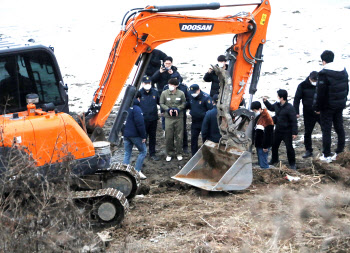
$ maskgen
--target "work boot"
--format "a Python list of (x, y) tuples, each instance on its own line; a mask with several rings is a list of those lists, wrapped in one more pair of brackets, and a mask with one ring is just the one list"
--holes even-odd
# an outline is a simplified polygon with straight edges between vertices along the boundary
[(312, 151), (308, 150), (306, 150), (305, 154), (301, 157), (304, 158), (308, 158), (313, 156), (313, 155)]
[(295, 164), (291, 164), (293, 165), (290, 165), (290, 169), (295, 170), (297, 170), (297, 168)]

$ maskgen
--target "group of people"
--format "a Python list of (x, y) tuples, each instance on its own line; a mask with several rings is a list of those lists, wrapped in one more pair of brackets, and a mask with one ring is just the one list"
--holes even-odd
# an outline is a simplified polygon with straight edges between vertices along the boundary
[[(129, 164), (133, 146), (135, 145), (139, 152), (135, 168), (140, 173), (141, 179), (146, 177), (141, 171), (143, 162), (147, 155), (146, 139), (148, 139), (149, 157), (156, 162), (160, 159), (156, 154), (156, 133), (158, 122), (158, 106), (160, 107), (162, 122), (162, 127), (164, 131), (165, 141), (166, 161), (169, 162), (174, 158), (180, 161), (183, 159), (183, 154), (189, 154), (188, 145), (188, 137), (186, 125), (188, 109), (192, 119), (191, 126), (191, 152), (192, 156), (200, 149), (198, 144), (200, 133), (202, 133), (202, 141), (209, 140), (218, 142), (221, 137), (217, 124), (216, 115), (216, 103), (218, 98), (219, 88), (219, 80), (212, 68), (205, 75), (203, 80), (212, 82), (210, 95), (202, 91), (198, 84), (192, 84), (189, 88), (183, 83), (183, 79), (177, 69), (173, 64), (173, 58), (158, 50), (153, 50), (155, 51), (146, 70), (146, 75), (142, 78), (141, 87), (134, 100), (133, 106), (129, 108), (128, 115), (123, 133), (125, 153), (123, 163)], [(218, 56), (218, 63), (221, 67), (226, 68), (226, 60), (224, 55)]]
[[(189, 88), (183, 83), (183, 79), (173, 64), (173, 58), (157, 50), (150, 63), (142, 80), (141, 87), (134, 101), (134, 105), (130, 108), (124, 131), (124, 142), (125, 150), (124, 163), (129, 165), (133, 144), (137, 147), (140, 152), (135, 167), (140, 173), (141, 178), (145, 178), (141, 171), (142, 164), (147, 154), (146, 139), (148, 139), (149, 153), (151, 159), (158, 162), (159, 158), (156, 154), (156, 134), (158, 119), (158, 105), (160, 108), (163, 128), (165, 135), (166, 162), (170, 162), (175, 156), (177, 160), (183, 160), (183, 153), (188, 154), (188, 136), (186, 127), (187, 109), (192, 118), (191, 129), (191, 151), (192, 157), (198, 150), (198, 140), (201, 132), (203, 144), (207, 139), (218, 143), (221, 137), (217, 121), (217, 110), (216, 105), (220, 88), (218, 78), (211, 67), (205, 74), (203, 80), (211, 83), (210, 95), (203, 92), (198, 84), (192, 84)], [(265, 109), (259, 101), (253, 101), (250, 108), (255, 114), (254, 127), (252, 140), (257, 152), (259, 166), (264, 169), (269, 168), (279, 162), (278, 150), (282, 140), (286, 145), (288, 161), (291, 169), (296, 169), (296, 161), (293, 143), (298, 134), (297, 120), (300, 116), (299, 109), (300, 101), (302, 101), (305, 128), (304, 141), (306, 151), (302, 158), (312, 157), (313, 153), (311, 135), (317, 121), (321, 126), (322, 132), (323, 154), (320, 159), (327, 162), (334, 160), (338, 154), (344, 151), (345, 141), (342, 113), (346, 103), (348, 92), (348, 75), (345, 68), (340, 68), (333, 63), (334, 57), (333, 52), (327, 50), (322, 53), (321, 58), (324, 68), (319, 72), (314, 71), (298, 86), (295, 96), (293, 105), (288, 102), (288, 92), (283, 89), (277, 90), (277, 101), (273, 105), (264, 96), (263, 101)], [(332, 122), (338, 137), (338, 144), (335, 154), (331, 154), (331, 134)], [(217, 59), (219, 67), (227, 69), (226, 59), (224, 55), (220, 55)], [(270, 162), (268, 158), (270, 149), (272, 149), (272, 154)], [(276, 114), (272, 118), (268, 111), (272, 111)], [(153, 73), (149, 68), (153, 68)]]
[[(293, 105), (287, 102), (288, 94), (286, 90), (281, 89), (277, 91), (277, 103), (271, 104), (265, 96), (263, 101), (267, 109), (263, 109), (260, 102), (256, 101), (251, 104), (251, 109), (256, 113), (256, 118), (254, 123), (253, 140), (257, 151), (259, 166), (265, 169), (279, 162), (278, 150), (282, 140), (286, 145), (288, 161), (291, 169), (296, 169), (296, 165), (295, 152), (293, 146), (293, 140), (296, 139), (298, 133), (297, 118), (300, 118), (299, 108), (301, 100), (303, 104), (303, 111), (305, 132), (304, 133), (304, 143), (306, 151), (302, 158), (313, 157), (312, 139), (311, 136), (316, 122), (320, 123), (322, 134), (322, 154), (320, 161), (330, 162), (334, 161), (339, 153), (344, 152), (345, 142), (345, 133), (343, 123), (343, 111), (345, 107), (349, 90), (348, 79), (348, 74), (345, 68), (333, 62), (334, 58), (334, 52), (327, 50), (321, 54), (323, 68), (320, 72), (312, 71), (303, 82), (299, 84), (295, 94)], [(331, 135), (332, 123), (338, 138), (337, 147), (334, 154), (331, 151)], [(268, 153), (272, 147), (272, 156), (270, 162), (268, 162)], [(267, 110), (275, 112), (275, 116), (272, 119)]]

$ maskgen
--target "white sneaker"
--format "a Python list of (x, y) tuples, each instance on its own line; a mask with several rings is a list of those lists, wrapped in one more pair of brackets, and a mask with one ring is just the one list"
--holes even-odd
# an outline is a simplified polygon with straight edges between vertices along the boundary
[(165, 131), (163, 131), (163, 138), (165, 138)]
[(181, 161), (183, 159), (182, 155), (177, 155), (177, 160)]
[(332, 161), (336, 161), (337, 155), (337, 153), (335, 153), (331, 158)]
[(171, 156), (167, 156), (166, 159), (167, 162), (170, 162), (172, 158)]
[(139, 170), (139, 175), (141, 180), (144, 180), (148, 178), (140, 171)]
[(328, 156), (330, 157), (325, 157), (323, 153), (322, 156), (319, 157), (320, 161), (330, 163), (332, 162), (332, 157)]

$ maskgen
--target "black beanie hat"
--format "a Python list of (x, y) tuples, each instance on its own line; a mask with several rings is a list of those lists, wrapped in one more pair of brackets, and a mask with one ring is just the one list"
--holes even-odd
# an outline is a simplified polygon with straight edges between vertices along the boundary
[(251, 110), (255, 110), (256, 109), (257, 110), (261, 108), (262, 108), (261, 105), (262, 104), (258, 101), (255, 101), (251, 103)]
[(226, 61), (226, 57), (223, 55), (219, 55), (221, 56), (218, 56), (217, 60), (218, 62), (222, 62)]

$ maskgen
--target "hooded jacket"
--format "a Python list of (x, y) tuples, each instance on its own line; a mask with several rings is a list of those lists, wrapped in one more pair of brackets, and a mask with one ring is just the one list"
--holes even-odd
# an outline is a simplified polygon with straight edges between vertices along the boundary
[(348, 78), (348, 74), (345, 68), (338, 65), (332, 62), (325, 65), (323, 69), (319, 72), (317, 85), (316, 88), (316, 93), (313, 105), (313, 109), (316, 111), (333, 110), (341, 110), (345, 108), (349, 89)]
[(204, 143), (207, 140), (209, 140), (216, 143), (219, 143), (219, 141), (222, 136), (221, 136), (217, 121), (217, 108), (215, 104), (212, 110), (207, 111), (203, 120), (201, 131), (203, 140)]
[(139, 106), (139, 101), (136, 99), (134, 99), (134, 103), (133, 106), (128, 109), (128, 116), (124, 127), (123, 134), (124, 137), (141, 137), (142, 139), (146, 139), (146, 133), (144, 120), (142, 111), (140, 107)]

